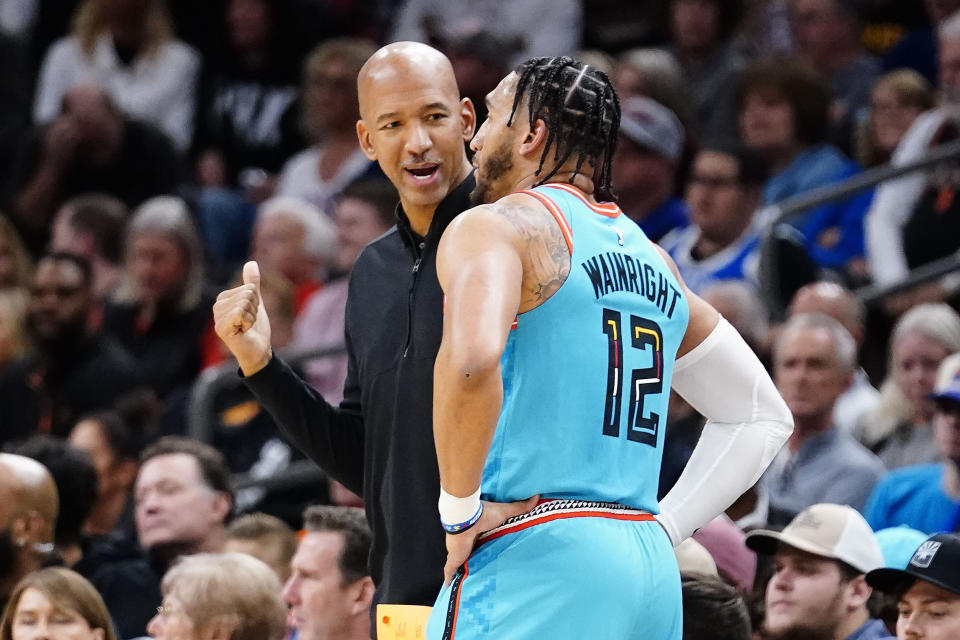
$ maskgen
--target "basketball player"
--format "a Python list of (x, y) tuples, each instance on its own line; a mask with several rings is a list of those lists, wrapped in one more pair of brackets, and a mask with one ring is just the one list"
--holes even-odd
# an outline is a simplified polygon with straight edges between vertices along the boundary
[[(446, 230), (438, 250), (438, 276), (446, 297), (443, 338), (435, 366), (434, 427), (441, 481), (440, 517), (447, 536), (446, 580), (428, 625), (429, 639), (525, 638), (634, 638), (679, 639), (682, 633), (680, 580), (672, 547), (721, 512), (756, 481), (792, 431), (791, 415), (763, 367), (734, 329), (714, 309), (686, 289), (670, 260), (611, 200), (610, 165), (619, 126), (619, 103), (606, 75), (573, 59), (537, 58), (518, 66), (487, 98), (489, 116), (473, 140), (476, 174), (475, 202), (487, 202), (460, 215)], [(656, 494), (670, 385), (710, 420), (684, 474), (658, 507)], [(533, 497), (541, 498), (531, 511), (501, 523), (488, 505)]]

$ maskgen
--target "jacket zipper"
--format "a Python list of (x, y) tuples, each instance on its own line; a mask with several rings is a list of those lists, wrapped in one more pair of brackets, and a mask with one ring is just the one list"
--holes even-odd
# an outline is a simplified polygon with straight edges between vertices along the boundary
[(412, 329), (414, 313), (414, 293), (420, 266), (422, 261), (422, 257), (417, 257), (412, 268), (412, 274), (411, 281), (408, 293), (408, 319), (407, 332), (402, 357), (406, 359), (412, 339)]

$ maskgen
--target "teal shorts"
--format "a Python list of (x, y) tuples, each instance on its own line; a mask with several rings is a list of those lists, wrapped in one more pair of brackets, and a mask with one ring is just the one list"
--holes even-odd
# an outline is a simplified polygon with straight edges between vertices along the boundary
[(427, 626), (427, 640), (472, 640), (480, 638), (531, 640), (639, 639), (682, 640), (682, 605), (679, 572), (671, 543), (662, 528), (649, 514), (610, 503), (555, 500), (543, 502), (534, 509), (481, 536), (478, 546), (452, 582), (440, 592)]

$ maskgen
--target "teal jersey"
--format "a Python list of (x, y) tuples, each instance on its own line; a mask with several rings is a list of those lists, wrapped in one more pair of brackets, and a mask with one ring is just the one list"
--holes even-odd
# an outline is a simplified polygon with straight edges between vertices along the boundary
[(570, 273), (558, 290), (543, 304), (519, 316), (511, 329), (501, 361), (504, 402), (482, 476), (483, 498), (504, 503), (533, 496), (614, 502), (657, 514), (657, 491), (674, 360), (688, 324), (689, 306), (680, 285), (653, 243), (613, 203), (591, 204), (580, 191), (567, 184), (551, 183), (526, 192), (550, 209), (564, 233), (571, 254)]

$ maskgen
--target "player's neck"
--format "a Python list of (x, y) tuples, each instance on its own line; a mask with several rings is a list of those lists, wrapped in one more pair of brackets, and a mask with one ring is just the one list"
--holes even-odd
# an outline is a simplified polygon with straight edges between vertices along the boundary
[[(590, 177), (570, 170), (571, 171), (559, 171), (542, 184), (561, 183), (571, 185), (584, 193), (590, 200), (594, 200), (593, 196), (595, 188), (593, 181)], [(531, 174), (522, 181), (518, 190), (527, 189), (540, 182), (540, 179), (536, 176)]]

